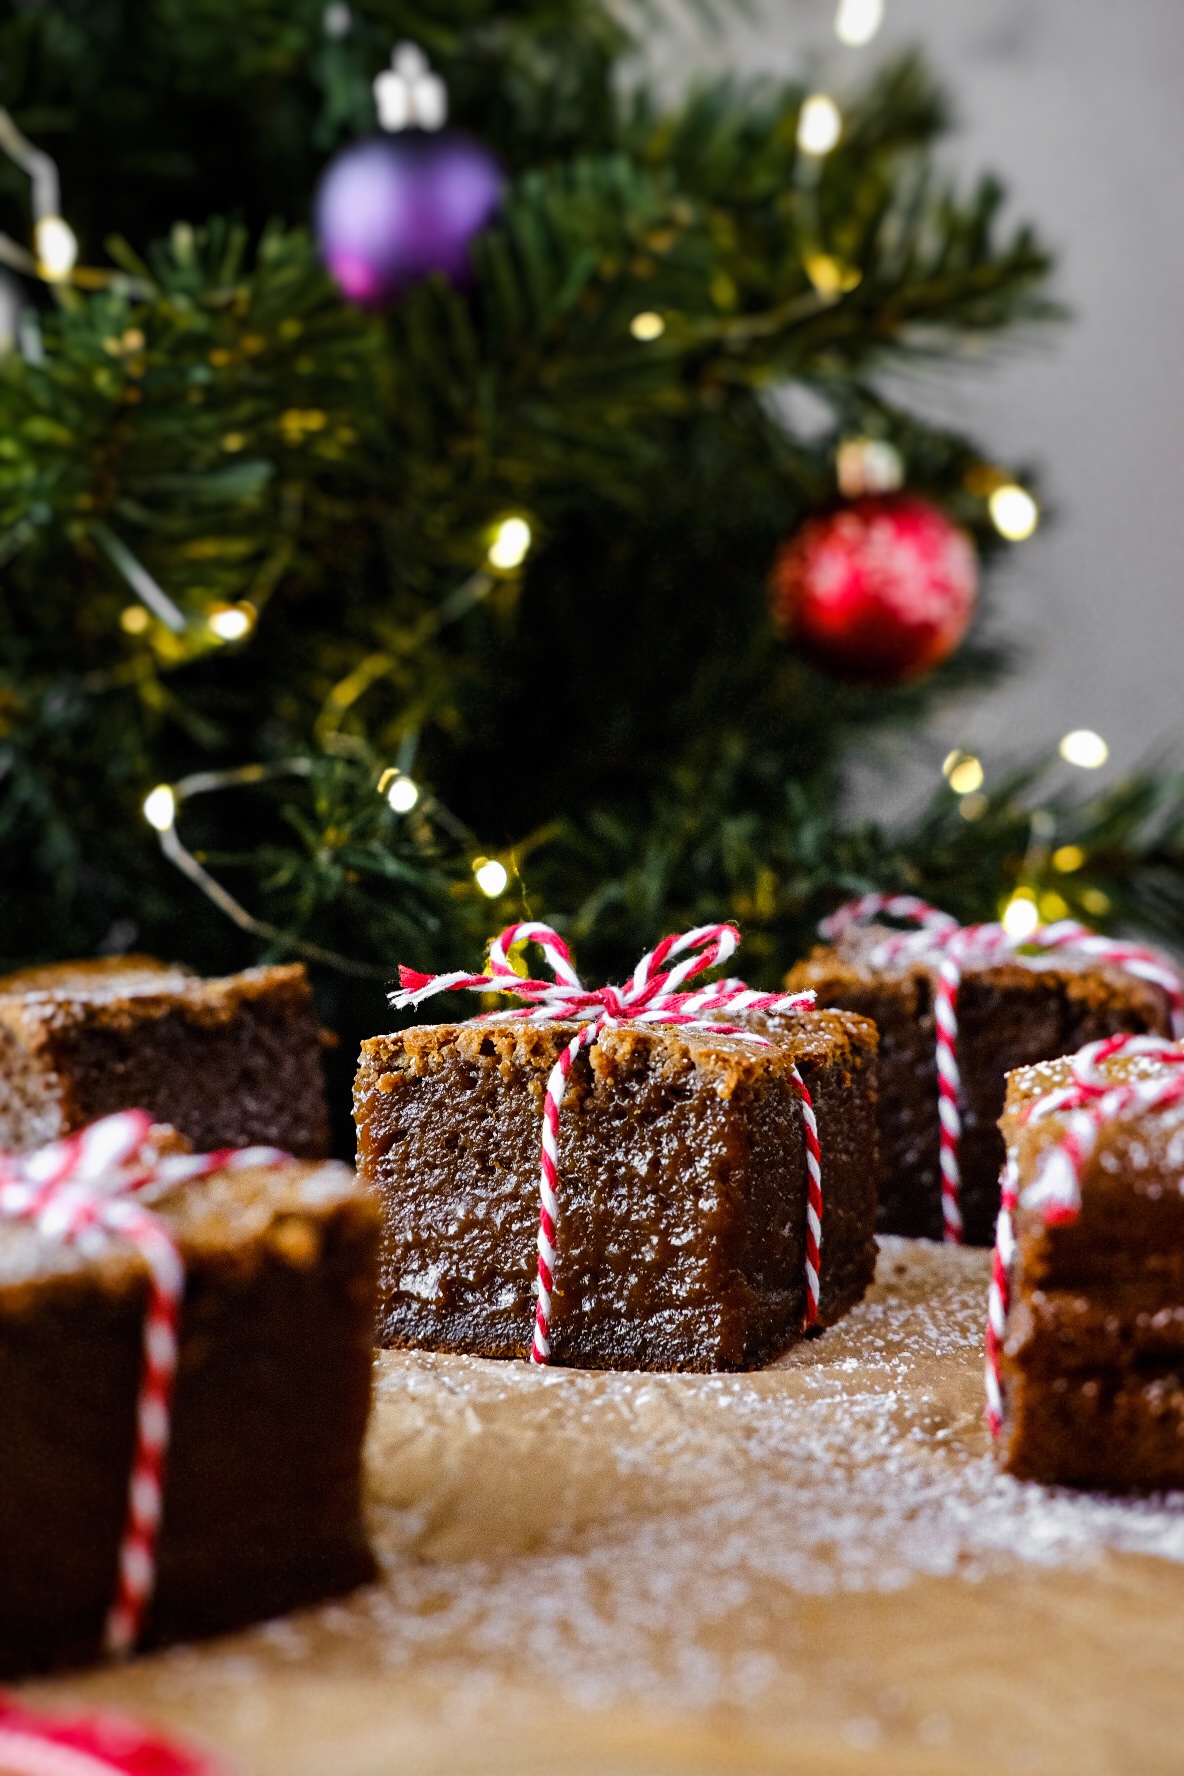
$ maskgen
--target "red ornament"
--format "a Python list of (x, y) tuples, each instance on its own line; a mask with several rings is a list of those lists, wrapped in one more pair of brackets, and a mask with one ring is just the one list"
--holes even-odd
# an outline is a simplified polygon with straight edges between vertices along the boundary
[(808, 520), (780, 549), (771, 573), (770, 592), (776, 619), (815, 662), (842, 677), (869, 683), (902, 683), (925, 674), (955, 650), (969, 626), (977, 596), (977, 559), (971, 539), (930, 503), (912, 494), (858, 498), (832, 514)]

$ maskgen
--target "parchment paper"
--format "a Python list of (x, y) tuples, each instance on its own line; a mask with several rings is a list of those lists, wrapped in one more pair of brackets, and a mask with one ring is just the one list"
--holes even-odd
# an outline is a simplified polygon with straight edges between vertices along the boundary
[(119, 1705), (217, 1751), (239, 1776), (497, 1776), (538, 1771), (560, 1776), (673, 1776), (677, 1772), (901, 1773), (1155, 1776), (1184, 1771), (1184, 1500), (1113, 1501), (1019, 1484), (996, 1474), (982, 1426), (981, 1338), (989, 1255), (885, 1239), (874, 1292), (844, 1323), (754, 1376), (601, 1375), (400, 1352), (379, 1355), (369, 1460), (372, 1525), (385, 1580), (353, 1598), (200, 1647), (175, 1649), (125, 1667), (25, 1687), (39, 1704)]

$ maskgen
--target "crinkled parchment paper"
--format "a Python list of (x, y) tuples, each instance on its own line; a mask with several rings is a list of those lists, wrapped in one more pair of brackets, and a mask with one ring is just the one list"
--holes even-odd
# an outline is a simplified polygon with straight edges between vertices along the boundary
[(874, 1292), (844, 1323), (760, 1373), (743, 1376), (611, 1376), (400, 1352), (379, 1356), (369, 1457), (372, 1525), (385, 1579), (353, 1598), (200, 1647), (176, 1649), (124, 1668), (26, 1687), (39, 1702), (120, 1705), (213, 1747), (240, 1776), (543, 1776), (673, 1776), (674, 1772), (901, 1773), (1150, 1776), (1184, 1771), (1184, 1499), (1121, 1502), (1021, 1485), (995, 1473), (981, 1422), (981, 1337), (989, 1255), (887, 1239)]

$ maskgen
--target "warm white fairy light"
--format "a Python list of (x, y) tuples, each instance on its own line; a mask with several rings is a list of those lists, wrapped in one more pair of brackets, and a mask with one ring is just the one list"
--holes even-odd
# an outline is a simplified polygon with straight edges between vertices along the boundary
[(172, 788), (165, 783), (155, 787), (146, 797), (142, 805), (142, 811), (146, 820), (157, 831), (163, 833), (174, 826), (176, 815), (176, 799)]
[(1109, 757), (1109, 746), (1098, 733), (1087, 729), (1069, 731), (1061, 740), (1059, 749), (1061, 757), (1068, 763), (1083, 769), (1097, 769), (1104, 765)]
[(215, 607), (208, 616), (208, 627), (220, 640), (230, 642), (241, 639), (247, 635), (254, 625), (255, 615), (254, 609), (245, 602)]
[(488, 562), (494, 569), (505, 572), (512, 571), (521, 565), (528, 553), (532, 542), (532, 532), (529, 524), (522, 517), (514, 516), (502, 520), (497, 526), (488, 553)]
[(801, 108), (797, 131), (797, 143), (803, 152), (821, 157), (830, 152), (838, 142), (842, 126), (841, 114), (833, 99), (824, 94), (814, 94), (807, 98)]
[(501, 862), (495, 859), (478, 858), (474, 863), (473, 871), (478, 886), (487, 897), (493, 899), (499, 897), (505, 890), (509, 880), (507, 871)]
[(1025, 540), (1033, 534), (1039, 523), (1039, 509), (1036, 502), (1028, 492), (1017, 484), (1006, 484), (995, 489), (989, 497), (988, 507), (994, 527), (1006, 540), (1017, 542)]
[(74, 232), (61, 216), (47, 214), (35, 224), (34, 243), (39, 272), (47, 281), (60, 282), (68, 278), (76, 263), (78, 254), (78, 243)]
[(416, 806), (420, 795), (419, 787), (413, 780), (402, 773), (397, 773), (386, 792), (388, 802), (393, 811), (400, 814), (407, 813)]
[(1002, 922), (1007, 935), (1016, 940), (1022, 940), (1030, 936), (1040, 922), (1040, 914), (1037, 904), (1029, 891), (1017, 891), (1003, 911)]
[(839, 0), (835, 22), (835, 32), (840, 42), (849, 47), (859, 47), (868, 43), (875, 37), (884, 20), (884, 0)]
[(630, 324), (630, 332), (635, 339), (644, 342), (651, 342), (661, 337), (665, 330), (666, 323), (662, 315), (654, 311), (642, 311), (635, 315)]
[(942, 771), (952, 790), (960, 796), (970, 795), (981, 789), (984, 779), (984, 769), (979, 759), (973, 755), (956, 748), (948, 754), (943, 762)]

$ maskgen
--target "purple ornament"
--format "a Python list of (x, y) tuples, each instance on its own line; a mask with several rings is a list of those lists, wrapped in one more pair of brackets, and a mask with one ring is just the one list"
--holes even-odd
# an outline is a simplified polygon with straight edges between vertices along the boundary
[(469, 246), (473, 237), (492, 220), (500, 204), (504, 181), (498, 162), (482, 144), (461, 132), (408, 130), (393, 136), (371, 137), (343, 151), (327, 166), (315, 198), (315, 226), (322, 258), (347, 299), (377, 307), (429, 272), (440, 271), (459, 283), (469, 272)]

